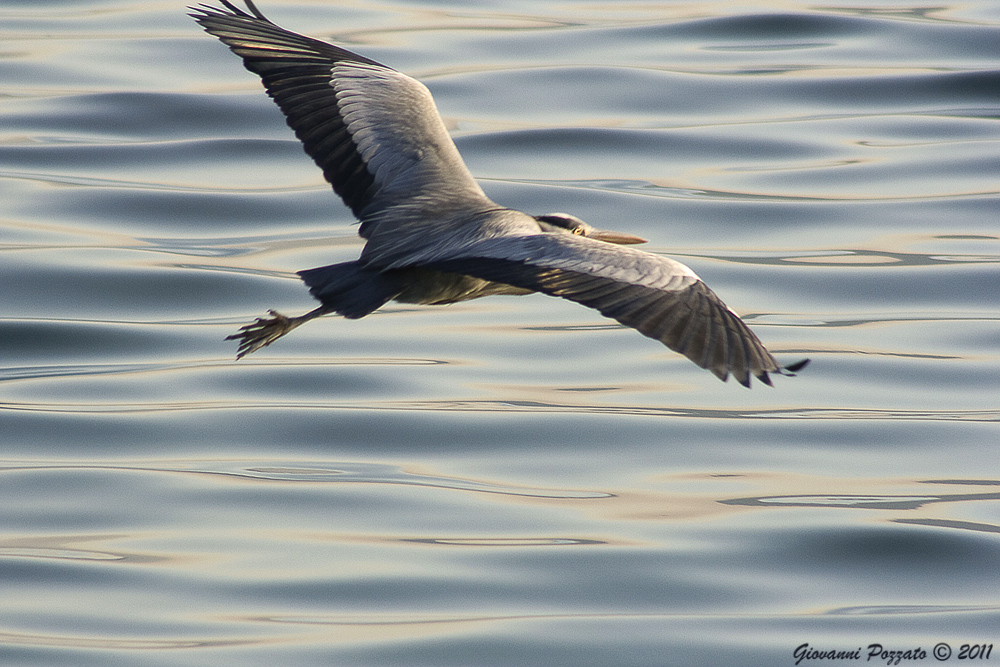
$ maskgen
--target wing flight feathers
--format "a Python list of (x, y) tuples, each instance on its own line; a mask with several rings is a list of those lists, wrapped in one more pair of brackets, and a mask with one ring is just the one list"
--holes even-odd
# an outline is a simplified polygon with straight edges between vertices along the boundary
[(438, 193), (437, 205), (468, 205), (482, 208), (489, 201), (463, 163), (428, 91), (422, 83), (375, 61), (330, 44), (283, 29), (268, 20), (249, 2), (250, 14), (225, 1), (226, 10), (201, 5), (190, 15), (243, 59), (246, 68), (260, 76), (266, 90), (282, 110), (290, 127), (340, 196), (362, 222), (395, 205), (409, 203), (430, 191)]
[(565, 298), (589, 307), (664, 344), (725, 381), (731, 373), (739, 383), (749, 387), (751, 375), (770, 385), (769, 372), (782, 372), (782, 368), (746, 324), (686, 266), (667, 258), (639, 251), (625, 253), (636, 257), (622, 257), (622, 251), (629, 249), (571, 236), (541, 234), (521, 239), (521, 251), (511, 252), (510, 237), (505, 245), (492, 240), (471, 246), (459, 256), (420, 264), (425, 268), (468, 275)]

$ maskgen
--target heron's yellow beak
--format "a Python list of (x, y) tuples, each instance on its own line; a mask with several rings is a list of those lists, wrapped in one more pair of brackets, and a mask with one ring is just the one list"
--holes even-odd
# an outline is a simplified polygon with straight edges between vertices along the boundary
[(595, 230), (587, 235), (590, 238), (609, 243), (621, 245), (629, 245), (647, 243), (646, 239), (627, 233), (599, 230)]

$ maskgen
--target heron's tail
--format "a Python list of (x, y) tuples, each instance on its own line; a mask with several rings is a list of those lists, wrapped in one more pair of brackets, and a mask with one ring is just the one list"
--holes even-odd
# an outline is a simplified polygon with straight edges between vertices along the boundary
[(310, 293), (327, 308), (349, 319), (356, 319), (366, 316), (400, 294), (406, 286), (399, 276), (393, 272), (384, 273), (364, 268), (358, 260), (301, 271), (297, 273), (309, 288)]

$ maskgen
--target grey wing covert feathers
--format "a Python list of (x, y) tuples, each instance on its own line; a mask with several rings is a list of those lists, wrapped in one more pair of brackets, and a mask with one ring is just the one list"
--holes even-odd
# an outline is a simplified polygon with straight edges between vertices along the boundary
[(298, 272), (321, 306), (303, 316), (287, 317), (273, 311), (228, 338), (239, 340), (239, 358), (271, 343), (307, 321), (334, 311), (348, 318), (363, 317), (391, 300), (427, 304), (442, 304), (489, 295), (540, 292), (578, 302), (659, 341), (725, 380), (730, 374), (747, 387), (752, 376), (771, 385), (769, 373), (792, 374), (809, 360), (782, 367), (752, 332), (688, 267), (668, 258), (617, 245), (643, 242), (637, 236), (597, 230), (568, 214), (529, 215), (499, 206), (486, 196), (464, 164), (424, 84), (379, 63), (336, 46), (280, 28), (264, 16), (250, 0), (245, 11), (228, 0), (219, 0), (224, 8), (200, 5), (191, 14), (207, 31), (225, 43), (262, 82), (325, 177), (362, 223), (358, 233), (368, 241), (358, 260)]

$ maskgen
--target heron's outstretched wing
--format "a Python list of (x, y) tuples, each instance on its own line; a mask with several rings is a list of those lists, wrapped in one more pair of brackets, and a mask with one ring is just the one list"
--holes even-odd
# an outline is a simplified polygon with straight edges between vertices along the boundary
[[(745, 323), (734, 313), (687, 267), (666, 257), (575, 236), (559, 234), (540, 234), (527, 236), (490, 239), (463, 249), (457, 254), (421, 263), (422, 267), (470, 275), (565, 298), (596, 309), (603, 314), (663, 343), (724, 380), (731, 374), (744, 386), (749, 386), (751, 373), (766, 384), (771, 384), (768, 374), (784, 370)], [(793, 364), (790, 371), (802, 367)]]
[(251, 13), (241, 10), (227, 0), (220, 0), (226, 9), (201, 5), (191, 14), (207, 32), (219, 38), (242, 59), (246, 68), (260, 76), (266, 89), (284, 113), (289, 124), (333, 187), (361, 221), (396, 204), (411, 203), (422, 194), (433, 192), (438, 206), (445, 202), (475, 210), (492, 204), (466, 168), (438, 113), (429, 91), (422, 83), (374, 61), (330, 44), (285, 30), (264, 17), (250, 0), (246, 2)]

